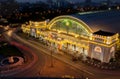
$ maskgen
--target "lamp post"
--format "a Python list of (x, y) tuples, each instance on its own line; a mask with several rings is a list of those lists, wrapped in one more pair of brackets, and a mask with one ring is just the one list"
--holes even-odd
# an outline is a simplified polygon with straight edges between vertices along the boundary
[(52, 47), (52, 43), (51, 45), (51, 67), (53, 67), (53, 54)]
[(51, 67), (53, 67), (53, 53), (51, 49)]
[(84, 76), (84, 71), (82, 69), (81, 73), (82, 71), (81, 79), (85, 79)]

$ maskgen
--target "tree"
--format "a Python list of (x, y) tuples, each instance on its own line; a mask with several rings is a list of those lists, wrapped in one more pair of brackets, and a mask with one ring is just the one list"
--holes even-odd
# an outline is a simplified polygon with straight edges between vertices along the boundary
[(12, 15), (12, 14), (17, 12), (19, 7), (18, 2), (17, 4), (16, 0), (1, 0), (0, 3), (0, 15), (5, 16), (5, 17), (11, 15)]

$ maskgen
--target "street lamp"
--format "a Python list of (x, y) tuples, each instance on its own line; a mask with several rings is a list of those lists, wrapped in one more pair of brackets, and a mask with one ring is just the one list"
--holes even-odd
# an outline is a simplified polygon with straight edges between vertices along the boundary
[(51, 49), (51, 67), (53, 67), (53, 53)]
[(53, 67), (53, 54), (52, 47), (52, 43), (50, 49), (51, 47), (51, 67)]

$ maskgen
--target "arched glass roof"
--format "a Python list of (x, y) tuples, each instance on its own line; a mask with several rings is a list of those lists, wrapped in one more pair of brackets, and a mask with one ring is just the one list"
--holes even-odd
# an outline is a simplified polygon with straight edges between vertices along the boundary
[(65, 15), (63, 16), (59, 16), (55, 18), (51, 21), (50, 22), (48, 25), (49, 29), (58, 31), (63, 32), (68, 34), (72, 34), (75, 35), (73, 34), (80, 35), (89, 36), (92, 32), (92, 31), (87, 24), (86, 24), (81, 20), (77, 18), (71, 16), (67, 16)]

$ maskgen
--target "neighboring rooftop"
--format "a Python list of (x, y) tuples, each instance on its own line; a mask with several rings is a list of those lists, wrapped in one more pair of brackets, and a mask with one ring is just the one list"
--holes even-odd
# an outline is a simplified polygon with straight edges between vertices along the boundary
[(105, 36), (112, 36), (116, 34), (117, 33), (108, 32), (100, 30), (98, 31), (93, 33), (93, 34)]
[(89, 27), (90, 25), (90, 27), (93, 31), (94, 32), (95, 32), (101, 29), (102, 30), (113, 32), (115, 32), (116, 34), (116, 32), (120, 33), (120, 29), (119, 31), (120, 27), (120, 10), (112, 10), (108, 11), (100, 11), (92, 12), (82, 13), (72, 14), (72, 16), (73, 16), (80, 19), (85, 22)]

